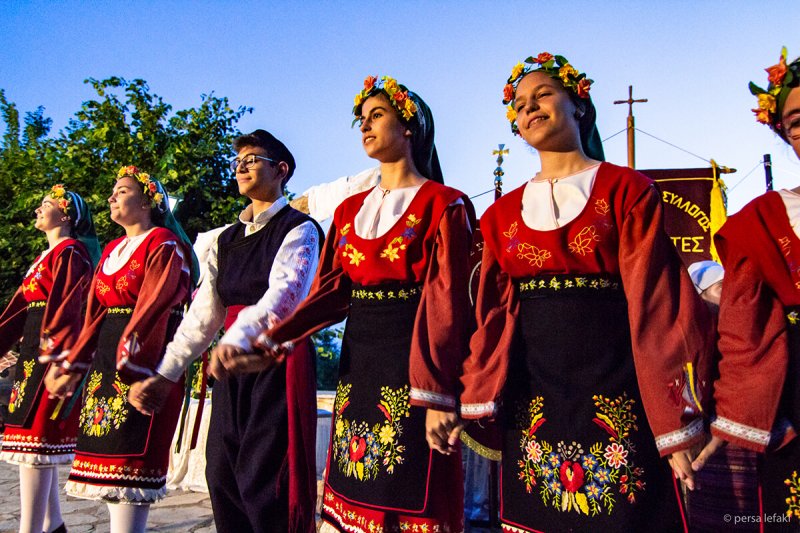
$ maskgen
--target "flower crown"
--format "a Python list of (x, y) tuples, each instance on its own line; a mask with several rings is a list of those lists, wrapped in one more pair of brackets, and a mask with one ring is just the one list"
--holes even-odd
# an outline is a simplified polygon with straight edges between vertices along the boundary
[(69, 216), (68, 209), (72, 201), (71, 197), (66, 194), (66, 190), (62, 184), (57, 184), (52, 186), (51, 190), (50, 195), (57, 203), (58, 208), (66, 215)]
[(151, 198), (154, 203), (157, 207), (161, 207), (162, 202), (164, 199), (164, 195), (158, 191), (158, 186), (156, 182), (150, 178), (149, 174), (141, 171), (138, 167), (131, 165), (121, 167), (117, 174), (117, 179), (120, 179), (124, 177), (131, 177), (133, 178), (143, 185), (143, 193)]
[(353, 113), (356, 117), (352, 124), (355, 124), (358, 120), (359, 110), (364, 101), (372, 91), (377, 90), (382, 91), (388, 98), (392, 105), (403, 118), (408, 122), (418, 110), (417, 106), (409, 95), (408, 89), (398, 83), (394, 78), (387, 76), (383, 76), (379, 79), (375, 76), (368, 76), (364, 81), (364, 89), (355, 96), (354, 102)]
[(765, 69), (768, 74), (769, 87), (765, 90), (751, 82), (749, 84), (750, 93), (757, 97), (758, 108), (752, 109), (756, 116), (756, 120), (760, 123), (768, 125), (776, 130), (781, 130), (780, 117), (776, 117), (777, 105), (777, 100), (783, 88), (791, 84), (797, 74), (786, 64), (787, 54), (787, 49), (783, 46), (778, 63)]
[(593, 80), (587, 78), (585, 73), (578, 72), (563, 56), (542, 52), (535, 57), (531, 56), (525, 59), (524, 63), (517, 63), (512, 70), (511, 75), (508, 79), (503, 91), (503, 104), (507, 106), (507, 118), (511, 124), (512, 132), (516, 135), (520, 134), (516, 122), (517, 114), (512, 105), (518, 84), (524, 76), (532, 72), (542, 72), (553, 78), (560, 80), (564, 87), (581, 98), (589, 98), (589, 91)]

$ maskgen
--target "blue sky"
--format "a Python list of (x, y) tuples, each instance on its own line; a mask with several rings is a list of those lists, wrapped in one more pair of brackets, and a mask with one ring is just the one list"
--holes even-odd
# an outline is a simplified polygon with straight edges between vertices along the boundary
[[(289, 188), (298, 192), (317, 182), (351, 174), (373, 165), (361, 150), (359, 133), (350, 128), (352, 99), (367, 74), (391, 75), (421, 95), (434, 111), (438, 149), (447, 183), (473, 195), (492, 188), (493, 151), (499, 142), (511, 149), (504, 165), (506, 191), (521, 184), (539, 169), (536, 154), (511, 134), (500, 100), (505, 79), (516, 62), (541, 51), (560, 53), (596, 81), (591, 94), (598, 110), (600, 135), (605, 138), (623, 129), (628, 107), (611, 104), (627, 97), (627, 85), (634, 84), (634, 96), (650, 100), (634, 107), (637, 127), (698, 155), (740, 171), (725, 178), (730, 187), (729, 206), (732, 213), (765, 189), (760, 161), (763, 153), (772, 153), (776, 188), (800, 185), (800, 163), (788, 147), (752, 117), (755, 100), (746, 89), (749, 80), (766, 85), (765, 68), (777, 62), (781, 46), (788, 46), (790, 59), (800, 55), (797, 25), (800, 20), (800, 1), (757, 2), (736, 0), (720, 1), (489, 2), (467, 1), (323, 2), (91, 1), (0, 2), (0, 89), (25, 112), (43, 104), (57, 131), (92, 93), (82, 80), (116, 75), (147, 80), (152, 90), (177, 109), (198, 105), (203, 92), (227, 96), (233, 105), (253, 106), (256, 110), (239, 123), (243, 131), (265, 127), (287, 143), (299, 163)], [(640, 168), (704, 167), (704, 161), (638, 133), (636, 165)], [(624, 132), (605, 143), (607, 160), (620, 164), (627, 162)], [(491, 194), (475, 200), (479, 214), (488, 204)]]

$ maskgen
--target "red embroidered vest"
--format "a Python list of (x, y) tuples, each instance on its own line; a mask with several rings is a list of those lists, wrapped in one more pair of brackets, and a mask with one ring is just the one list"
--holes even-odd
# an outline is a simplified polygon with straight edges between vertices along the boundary
[(22, 283), (23, 295), (27, 302), (47, 300), (53, 285), (55, 264), (60, 254), (70, 246), (74, 247), (89, 261), (87, 252), (83, 244), (79, 241), (75, 239), (66, 239), (57, 245), (43, 260), (39, 261), (39, 256), (27, 273)]
[(546, 274), (566, 274), (571, 273), (598, 274), (602, 273), (619, 274), (619, 228), (621, 222), (636, 202), (653, 183), (643, 175), (626, 168), (602, 162), (597, 172), (590, 196), (584, 208), (576, 218), (556, 229), (544, 231), (530, 229), (522, 219), (522, 201), (525, 185), (514, 190), (491, 205), (481, 219), (481, 229), (485, 242), (497, 258), (502, 269), (513, 278), (523, 278)]
[(125, 264), (115, 272), (111, 274), (104, 273), (102, 268), (109, 255), (119, 243), (123, 241), (124, 237), (118, 238), (107, 245), (99, 262), (95, 277), (95, 294), (99, 303), (105, 307), (130, 307), (135, 306), (143, 281), (147, 260), (151, 252), (162, 244), (171, 243), (180, 247), (180, 241), (172, 232), (164, 228), (156, 227), (143, 240)]
[(338, 249), (344, 270), (354, 283), (365, 286), (391, 282), (423, 283), (431, 257), (440, 219), (447, 207), (459, 198), (465, 198), (464, 194), (457, 190), (430, 180), (423, 184), (401, 217), (386, 234), (374, 239), (364, 239), (355, 234), (354, 220), (371, 189), (346, 199), (337, 209), (334, 215), (334, 221), (339, 233)]

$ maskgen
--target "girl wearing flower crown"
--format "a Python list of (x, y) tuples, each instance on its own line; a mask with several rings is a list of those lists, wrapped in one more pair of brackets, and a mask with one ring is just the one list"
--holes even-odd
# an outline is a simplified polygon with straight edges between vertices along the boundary
[(325, 243), (316, 280), (306, 301), (288, 318), (266, 332), (261, 343), (270, 348), (264, 356), (247, 356), (224, 363), (227, 371), (247, 370), (269, 364), (273, 357), (293, 343), (330, 324), (348, 319), (343, 341), (322, 510), (323, 531), (463, 531), (463, 486), (459, 448), (447, 438), (457, 422), (456, 407), (459, 368), (467, 349), (469, 314), (468, 292), (470, 228), (475, 226), (472, 206), (465, 194), (444, 185), (435, 148), (433, 114), (421, 98), (391, 78), (368, 77), (355, 100), (354, 112), (366, 154), (380, 162), (380, 185), (346, 199), (337, 209)]
[[(714, 451), (727, 442), (761, 453), (758, 463), (760, 508), (763, 516), (780, 518), (761, 525), (765, 529), (787, 530), (790, 519), (795, 529), (800, 523), (800, 440), (796, 436), (800, 423), (800, 265), (800, 187), (790, 190), (770, 191), (752, 201), (739, 212), (729, 217), (714, 239), (725, 269), (725, 278), (720, 305), (719, 324), (719, 377), (714, 386), (716, 416), (711, 425), (712, 439), (694, 462), (694, 467), (699, 470)], [(769, 82), (766, 91), (751, 82), (750, 90), (759, 100), (754, 112), (759, 123), (766, 124), (800, 156), (800, 58), (787, 65), (787, 50), (783, 48), (778, 64), (766, 69)], [(725, 527), (720, 518), (720, 530)]]
[(70, 462), (74, 454), (79, 410), (49, 397), (42, 382), (49, 366), (58, 366), (64, 352), (74, 345), (81, 328), (82, 311), (94, 264), (100, 252), (90, 212), (83, 198), (59, 185), (54, 185), (36, 210), (35, 228), (46, 234), (48, 247), (33, 263), (11, 301), (0, 316), (0, 353), (4, 354), (22, 337), (21, 347), (6, 419), (0, 459), (20, 466), (20, 532), (66, 532), (60, 512), (57, 465)]
[(133, 165), (120, 169), (109, 201), (112, 221), (123, 227), (126, 235), (111, 242), (104, 250), (92, 281), (84, 325), (79, 338), (66, 355), (61, 368), (51, 370), (47, 377), (47, 387), (53, 395), (66, 398), (71, 396), (80, 382), (86, 383), (79, 414), (76, 454), (66, 487), (67, 493), (73, 496), (108, 502), (111, 532), (144, 532), (150, 504), (164, 496), (170, 445), (179, 413), (183, 391), (180, 385), (175, 386), (170, 399), (161, 411), (150, 416), (143, 415), (128, 404), (127, 393), (132, 383), (152, 376), (180, 319), (182, 309), (188, 299), (193, 274), (198, 272), (189, 241), (167, 207), (166, 194), (161, 184)]
[(504, 88), (503, 100), (513, 133), (520, 135), (540, 156), (541, 170), (523, 185), (496, 201), (480, 219), (484, 244), (477, 304), (478, 328), (471, 341), (471, 355), (464, 365), (461, 413), (464, 418), (496, 420), (502, 433), (501, 520), (505, 531), (674, 531), (683, 528), (678, 489), (663, 458), (669, 456), (677, 474), (692, 482), (688, 449), (703, 437), (696, 369), (709, 353), (708, 315), (663, 228), (661, 198), (650, 180), (633, 170), (605, 163), (589, 92), (592, 82), (562, 57), (544, 53), (516, 65)]

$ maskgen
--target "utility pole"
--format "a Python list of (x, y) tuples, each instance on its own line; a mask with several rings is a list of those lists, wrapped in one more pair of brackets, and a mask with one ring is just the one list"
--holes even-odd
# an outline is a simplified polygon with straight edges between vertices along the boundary
[(629, 86), (629, 96), (627, 100), (620, 100), (614, 101), (614, 104), (629, 104), (629, 111), (627, 119), (627, 136), (628, 158), (628, 166), (631, 168), (635, 168), (635, 123), (634, 116), (632, 112), (632, 107), (634, 103), (643, 103), (649, 101), (646, 99), (633, 99), (632, 92), (632, 86)]

